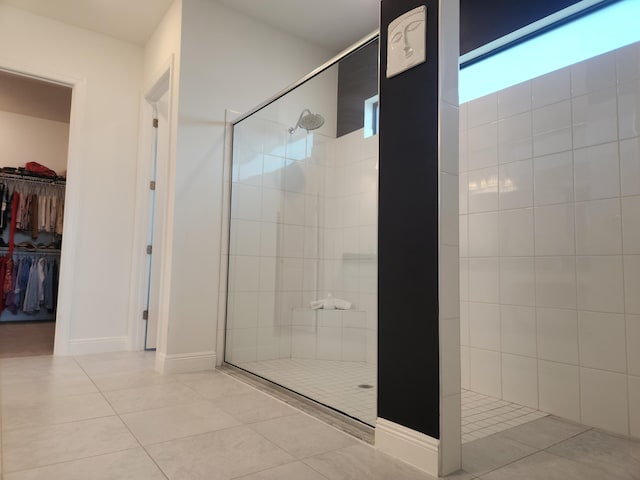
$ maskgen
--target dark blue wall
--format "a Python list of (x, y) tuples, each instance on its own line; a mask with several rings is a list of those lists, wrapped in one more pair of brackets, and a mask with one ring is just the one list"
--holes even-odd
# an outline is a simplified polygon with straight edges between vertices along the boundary
[[(439, 439), (439, 346), (438, 323), (438, 0), (382, 0), (381, 5), (381, 21), (379, 189), (379, 245), (378, 416)], [(391, 78), (386, 79), (387, 26), (394, 18), (420, 5), (427, 5), (427, 62)]]

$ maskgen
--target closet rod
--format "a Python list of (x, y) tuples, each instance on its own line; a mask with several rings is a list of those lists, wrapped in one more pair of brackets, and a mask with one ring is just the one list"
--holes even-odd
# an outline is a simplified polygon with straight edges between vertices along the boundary
[[(59, 256), (62, 252), (60, 250), (44, 249), (19, 250), (14, 250), (12, 255), (55, 255)], [(8, 249), (8, 247), (0, 247), (0, 252), (5, 253)]]
[(47, 185), (61, 187), (65, 187), (66, 183), (66, 180), (52, 179), (46, 178), (34, 177), (26, 175), (3, 172), (0, 172), (0, 179), (10, 180), (17, 181), (22, 181), (30, 183)]

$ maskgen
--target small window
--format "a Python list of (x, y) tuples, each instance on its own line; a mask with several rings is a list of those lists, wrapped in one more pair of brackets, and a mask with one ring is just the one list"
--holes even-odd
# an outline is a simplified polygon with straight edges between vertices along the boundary
[(365, 99), (364, 112), (364, 139), (378, 134), (379, 116), (379, 99), (378, 95), (376, 95), (366, 100)]
[[(495, 52), (490, 51), (491, 44), (460, 57), (462, 66), (459, 79), (459, 99), (461, 104), (559, 69), (634, 43), (640, 41), (640, 29), (637, 22), (640, 17), (640, 3), (636, 0), (625, 0), (613, 2), (594, 1), (581, 2), (558, 13), (511, 34), (505, 38), (518, 37), (518, 42), (506, 49), (497, 44)], [(561, 22), (554, 27), (545, 23), (555, 19), (565, 11), (572, 12), (576, 8), (599, 4), (605, 5), (567, 22)], [(475, 56), (484, 56), (481, 60), (475, 61)], [(499, 39), (494, 44), (506, 41)]]

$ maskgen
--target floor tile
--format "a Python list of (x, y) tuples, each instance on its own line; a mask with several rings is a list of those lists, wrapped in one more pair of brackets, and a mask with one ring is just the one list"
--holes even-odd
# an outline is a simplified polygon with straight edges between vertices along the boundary
[(459, 471), (442, 478), (444, 478), (447, 480), (472, 480), (476, 478), (475, 476), (463, 470)]
[(534, 453), (536, 449), (512, 440), (507, 439), (497, 434), (467, 443), (462, 445), (462, 468), (471, 474), (478, 475), (485, 473), (503, 466)]
[(37, 398), (48, 398), (58, 396), (66, 396), (98, 392), (97, 388), (88, 376), (82, 374), (69, 379), (65, 378), (52, 379), (48, 378), (43, 380), (8, 384), (2, 387), (1, 403), (5, 405), (14, 403), (20, 405), (26, 400)]
[(240, 425), (238, 421), (208, 401), (204, 401), (196, 403), (187, 404), (122, 415), (122, 419), (142, 445), (148, 445), (222, 429)]
[(177, 381), (173, 376), (163, 375), (151, 370), (140, 370), (132, 372), (121, 372), (113, 374), (106, 374), (92, 375), (91, 378), (98, 388), (102, 391), (112, 391), (153, 385), (171, 383)]
[(282, 402), (271, 397), (261, 392), (253, 391), (253, 392), (240, 395), (227, 396), (211, 401), (217, 406), (243, 423), (253, 423), (284, 416), (296, 414), (298, 411)]
[(271, 468), (283, 464), (291, 462), (295, 459), (278, 447), (247, 427), (238, 427), (153, 445), (148, 447), (148, 451), (165, 473), (172, 480), (218, 480), (229, 479)]
[(462, 444), (481, 438), (518, 426), (549, 415), (539, 411), (513, 403), (463, 389), (461, 406), (462, 410), (461, 421), (463, 428)]
[(130, 372), (138, 370), (155, 370), (155, 352), (115, 352), (113, 353), (107, 353), (74, 357), (85, 372), (90, 376), (103, 374), (105, 375), (114, 374), (120, 372)]
[[(243, 363), (239, 365), (244, 369), (315, 400), (361, 420), (370, 425), (374, 425), (376, 417), (376, 384), (377, 374), (376, 365), (372, 363), (328, 360), (290, 358)], [(367, 385), (373, 388), (360, 388), (359, 385)]]
[(65, 357), (53, 357), (45, 356), (43, 357), (33, 357), (6, 359), (2, 361), (0, 372), (0, 384), (7, 385), (17, 383), (23, 383), (37, 381), (54, 381), (59, 379), (72, 380), (78, 380), (88, 378), (86, 374), (73, 358)]
[(3, 432), (3, 469), (4, 473), (33, 468), (52, 464), (134, 448), (140, 446), (119, 418), (114, 416), (44, 427), (16, 430)]
[(544, 449), (581, 433), (589, 429), (589, 427), (584, 426), (563, 420), (555, 417), (548, 416), (501, 432), (498, 434), (504, 437), (538, 449)]
[(305, 464), (298, 462), (288, 464), (284, 465), (245, 476), (236, 478), (236, 480), (318, 480), (327, 480), (325, 477), (316, 472)]
[(216, 399), (226, 396), (243, 394), (255, 392), (257, 390), (245, 384), (226, 375), (213, 375), (209, 378), (204, 380), (188, 381), (183, 382), (202, 396), (207, 399)]
[(305, 459), (303, 462), (330, 480), (389, 480), (393, 479), (412, 480), (434, 480), (432, 476), (418, 470), (405, 463), (397, 461), (367, 445), (359, 444), (329, 452)]
[(5, 475), (3, 480), (55, 480), (59, 479), (72, 480), (166, 480), (166, 478), (147, 454), (140, 448), (79, 460), (52, 465), (35, 469), (23, 471)]
[(510, 464), (480, 477), (483, 480), (511, 480), (516, 479), (539, 480), (617, 480), (620, 478), (611, 472), (595, 468), (554, 455), (544, 452), (540, 452), (528, 457)]
[(115, 412), (100, 393), (89, 393), (80, 395), (49, 397), (33, 397), (29, 399), (25, 399), (21, 405), (14, 403), (2, 407), (3, 430), (8, 430), (64, 423), (93, 418), (112, 416)]
[(345, 447), (357, 443), (353, 438), (335, 429), (304, 414), (298, 414), (251, 425), (256, 431), (297, 458), (304, 458)]
[(216, 378), (222, 377), (229, 378), (228, 376), (218, 371), (218, 370), (211, 369), (202, 371), (178, 374), (173, 375), (172, 378), (187, 384), (190, 382), (194, 382), (205, 381), (215, 377)]
[(552, 447), (546, 451), (582, 463), (593, 466), (598, 465), (602, 467), (606, 465), (618, 467), (622, 469), (630, 479), (640, 479), (640, 441), (621, 438), (596, 430), (590, 430)]
[(193, 390), (187, 386), (177, 382), (166, 383), (168, 384), (153, 385), (128, 389), (102, 392), (117, 413), (121, 414), (154, 409), (164, 407), (196, 402), (202, 400), (202, 397)]

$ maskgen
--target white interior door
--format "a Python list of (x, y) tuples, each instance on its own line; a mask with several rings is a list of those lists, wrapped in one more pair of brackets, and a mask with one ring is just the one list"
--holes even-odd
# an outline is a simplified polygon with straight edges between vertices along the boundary
[(149, 237), (149, 243), (151, 247), (148, 264), (149, 268), (147, 302), (147, 323), (145, 343), (145, 349), (152, 350), (157, 347), (159, 293), (162, 250), (162, 229), (165, 216), (164, 207), (164, 195), (166, 191), (165, 178), (161, 173), (164, 166), (168, 165), (169, 147), (169, 91), (167, 90), (154, 105), (155, 117), (157, 121), (155, 129), (155, 142), (151, 180), (155, 185), (155, 189), (150, 189), (151, 201), (151, 217)]

